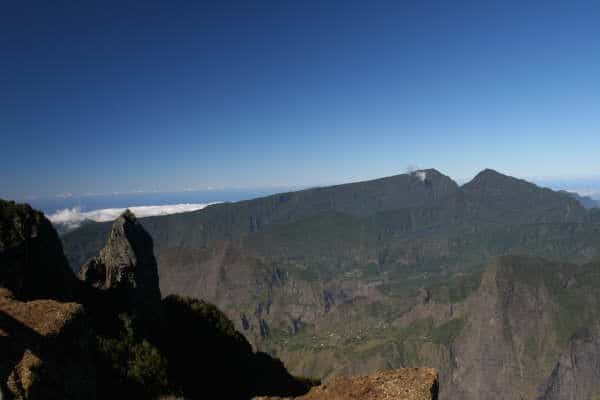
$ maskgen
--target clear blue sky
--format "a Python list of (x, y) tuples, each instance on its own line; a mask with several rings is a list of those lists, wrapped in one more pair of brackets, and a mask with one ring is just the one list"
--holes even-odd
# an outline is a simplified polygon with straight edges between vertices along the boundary
[(134, 2), (4, 1), (0, 18), (0, 197), (19, 198), (30, 195), (141, 190), (179, 190), (187, 188), (323, 184), (402, 173), (409, 165), (437, 168), (455, 178), (469, 178), (485, 166), (518, 176), (583, 176), (600, 173), (600, 1), (537, 1), (462, 2), (394, 1), (245, 2), (145, 1)]

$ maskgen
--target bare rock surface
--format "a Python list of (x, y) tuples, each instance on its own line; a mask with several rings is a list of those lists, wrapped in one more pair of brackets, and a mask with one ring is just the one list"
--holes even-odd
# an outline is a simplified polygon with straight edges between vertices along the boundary
[[(379, 371), (369, 375), (349, 378), (339, 377), (319, 386), (314, 387), (306, 394), (299, 397), (285, 399), (306, 400), (438, 400), (438, 371), (431, 368), (406, 368), (389, 371)], [(254, 400), (273, 400), (279, 398), (271, 397), (261, 397)]]
[(541, 390), (542, 394), (537, 400), (564, 400), (597, 399), (600, 395), (600, 353), (600, 331), (597, 326), (589, 329), (584, 329), (572, 337), (567, 348), (562, 354), (553, 371)]
[(106, 244), (100, 251), (99, 255), (93, 258), (83, 265), (80, 271), (80, 279), (98, 289), (117, 291), (121, 292), (126, 308), (134, 308), (144, 313), (151, 314), (160, 308), (161, 298), (157, 265), (153, 250), (153, 242), (151, 237), (137, 220), (134, 214), (127, 210), (114, 222)]

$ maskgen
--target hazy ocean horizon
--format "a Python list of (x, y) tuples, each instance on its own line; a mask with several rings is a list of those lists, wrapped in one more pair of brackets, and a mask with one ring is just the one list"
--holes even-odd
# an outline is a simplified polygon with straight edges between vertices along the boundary
[(193, 204), (200, 203), (204, 204), (220, 202), (231, 202), (245, 200), (291, 190), (291, 188), (274, 187), (263, 189), (232, 189), (174, 192), (152, 192), (104, 194), (100, 195), (68, 196), (60, 196), (30, 199), (23, 201), (48, 215), (53, 214), (60, 210), (76, 208), (85, 211), (114, 208), (123, 208), (139, 206), (155, 206), (181, 204)]

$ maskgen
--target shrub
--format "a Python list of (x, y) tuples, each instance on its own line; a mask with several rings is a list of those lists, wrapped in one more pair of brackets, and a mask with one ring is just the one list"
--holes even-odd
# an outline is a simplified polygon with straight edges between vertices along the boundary
[[(158, 348), (145, 339), (137, 334), (130, 316), (122, 313), (119, 317), (122, 322), (122, 328), (119, 336), (114, 337), (98, 335), (96, 343), (96, 353), (98, 360), (98, 364), (104, 385), (119, 387), (119, 391), (140, 398), (155, 398), (168, 392), (167, 366), (166, 359)], [(113, 394), (116, 388), (106, 388)]]

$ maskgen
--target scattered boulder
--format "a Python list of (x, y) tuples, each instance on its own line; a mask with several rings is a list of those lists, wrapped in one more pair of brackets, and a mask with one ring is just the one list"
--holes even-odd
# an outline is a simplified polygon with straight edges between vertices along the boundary
[(22, 358), (9, 375), (7, 383), (8, 388), (15, 397), (24, 398), (33, 398), (40, 397), (33, 394), (40, 389), (39, 380), (40, 382), (39, 373), (43, 366), (43, 363), (41, 359), (30, 351), (26, 350)]

